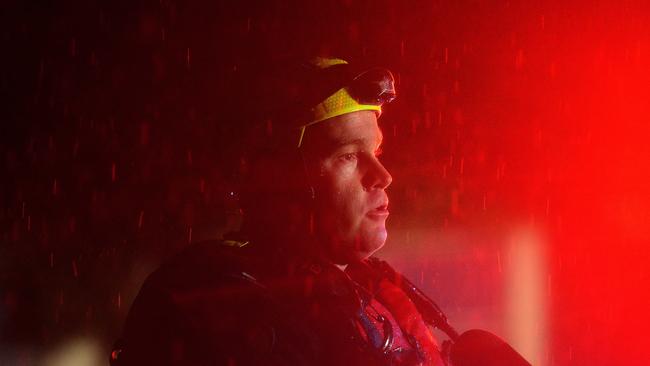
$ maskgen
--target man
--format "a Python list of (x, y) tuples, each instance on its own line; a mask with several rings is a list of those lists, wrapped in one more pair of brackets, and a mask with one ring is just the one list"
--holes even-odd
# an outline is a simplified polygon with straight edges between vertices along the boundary
[(288, 93), (275, 101), (272, 132), (267, 132), (250, 160), (247, 185), (241, 194), (245, 220), (241, 232), (220, 241), (196, 244), (153, 273), (144, 284), (129, 313), (121, 342), (112, 353), (113, 364), (122, 365), (443, 365), (438, 345), (425, 321), (446, 324), (433, 305), (426, 307), (413, 288), (384, 263), (370, 256), (385, 244), (387, 233), (385, 224), (389, 214), (386, 190), (393, 179), (379, 159), (383, 136), (377, 121), (383, 105), (395, 97), (392, 73), (380, 68), (358, 70), (339, 59), (317, 58), (273, 84), (269, 93)]

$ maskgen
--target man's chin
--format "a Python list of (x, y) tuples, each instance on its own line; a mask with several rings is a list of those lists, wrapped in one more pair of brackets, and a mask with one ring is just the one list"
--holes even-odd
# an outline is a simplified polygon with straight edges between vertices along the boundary
[(386, 241), (387, 237), (387, 231), (384, 225), (376, 225), (361, 225), (354, 235), (340, 233), (329, 241), (328, 245), (328, 255), (333, 262), (337, 264), (347, 264), (366, 259), (382, 248)]
[(387, 232), (385, 228), (380, 229), (376, 229), (361, 236), (360, 240), (356, 240), (357, 245), (355, 245), (351, 248), (351, 252), (349, 256), (352, 260), (358, 261), (366, 259), (383, 247), (387, 238)]

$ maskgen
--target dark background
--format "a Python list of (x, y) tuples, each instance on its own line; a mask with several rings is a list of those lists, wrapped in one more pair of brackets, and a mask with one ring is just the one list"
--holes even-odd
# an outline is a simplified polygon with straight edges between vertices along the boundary
[(240, 70), (266, 67), (280, 59), (332, 54), (351, 61), (384, 64), (397, 75), (399, 99), (388, 107), (381, 121), (386, 139), (383, 158), (393, 177), (389, 241), (383, 254), (428, 291), (462, 328), (486, 326), (518, 345), (512, 326), (510, 299), (522, 297), (507, 287), (518, 274), (509, 270), (518, 241), (511, 238), (522, 230), (535, 233), (541, 266), (536, 272), (542, 284), (532, 301), (543, 310), (531, 334), (538, 350), (530, 354), (538, 365), (642, 365), (649, 361), (647, 323), (650, 252), (648, 175), (650, 123), (650, 8), (642, 1), (537, 2), (529, 1), (438, 1), (231, 2), (161, 1), (99, 1), (3, 2), (1, 14), (1, 100), (0, 323), (0, 363), (32, 365), (74, 337), (92, 338), (105, 350), (119, 332), (129, 306), (145, 276), (163, 260), (194, 241), (217, 236), (237, 224), (237, 192), (242, 165), (239, 114), (244, 104), (233, 103), (231, 82)]

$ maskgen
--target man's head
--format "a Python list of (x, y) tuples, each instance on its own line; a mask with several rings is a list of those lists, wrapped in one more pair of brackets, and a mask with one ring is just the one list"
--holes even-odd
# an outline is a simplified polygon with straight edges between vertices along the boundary
[[(388, 70), (380, 68), (358, 69), (339, 59), (317, 58), (294, 72), (280, 73), (270, 82), (264, 82), (266, 96), (278, 95), (278, 102), (271, 101), (273, 121), (279, 121), (281, 127), (266, 137), (270, 147), (258, 151), (249, 179), (250, 186), (245, 211), (245, 231), (266, 238), (277, 238), (281, 242), (301, 242), (291, 250), (324, 251), (332, 262), (343, 264), (366, 258), (383, 246), (387, 236), (385, 225), (388, 201), (385, 190), (393, 179), (377, 158), (383, 135), (376, 121), (381, 113), (382, 104), (390, 102), (395, 96), (393, 77)], [(317, 247), (307, 246), (300, 237), (315, 236)], [(312, 190), (315, 197), (308, 194)]]
[(388, 214), (388, 198), (385, 191), (392, 181), (392, 177), (378, 159), (383, 136), (377, 122), (377, 115), (374, 111), (362, 110), (333, 117), (310, 127), (304, 138), (302, 147), (307, 169), (308, 178), (315, 191), (315, 229), (331, 260), (339, 264), (345, 264), (368, 257), (384, 245), (387, 235), (385, 224)]

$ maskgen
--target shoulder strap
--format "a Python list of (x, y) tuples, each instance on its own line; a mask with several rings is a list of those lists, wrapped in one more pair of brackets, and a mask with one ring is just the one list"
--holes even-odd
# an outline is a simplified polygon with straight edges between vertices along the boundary
[(427, 295), (401, 274), (395, 270), (386, 262), (375, 257), (368, 258), (368, 264), (378, 272), (380, 276), (391, 282), (401, 289), (411, 300), (422, 315), (425, 322), (439, 329), (445, 333), (454, 341), (458, 336), (457, 331), (449, 324), (446, 316), (437, 304), (431, 299)]

